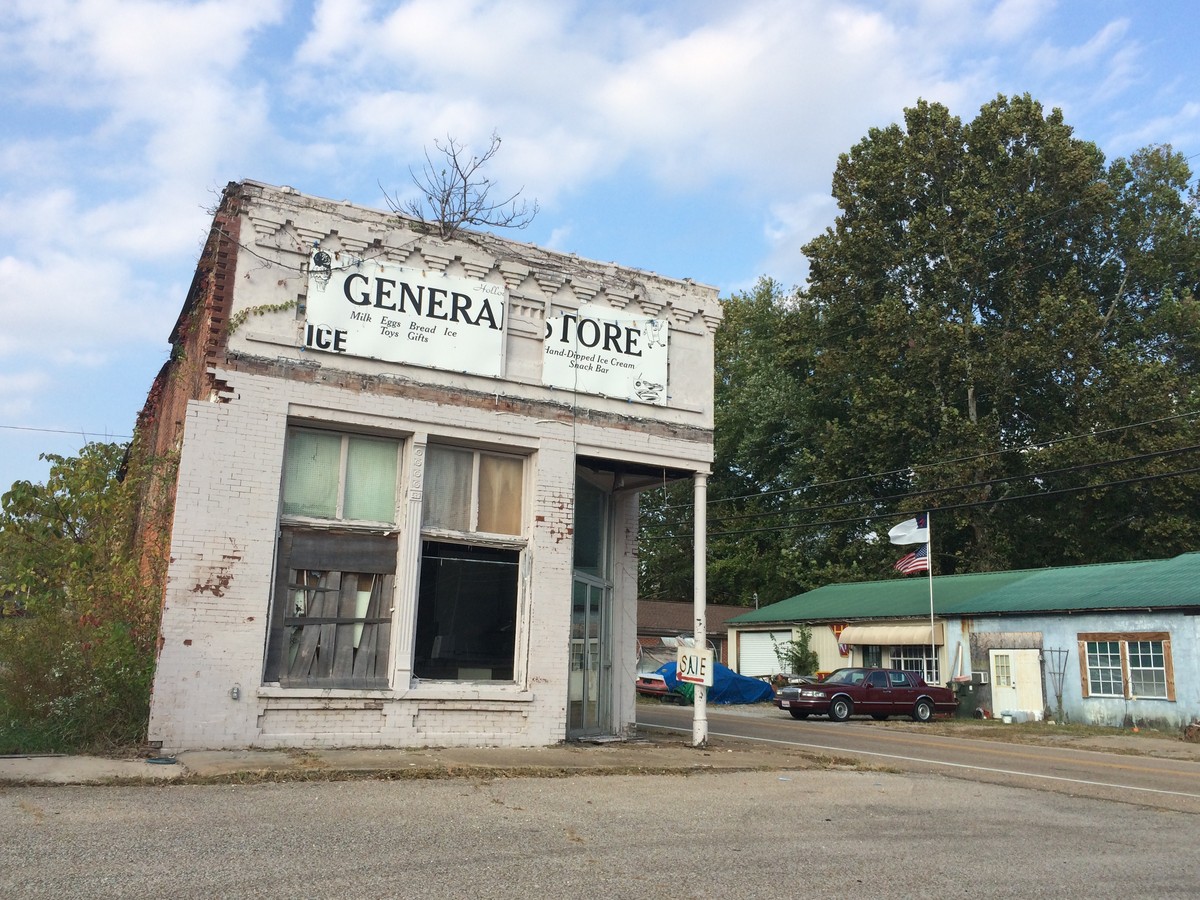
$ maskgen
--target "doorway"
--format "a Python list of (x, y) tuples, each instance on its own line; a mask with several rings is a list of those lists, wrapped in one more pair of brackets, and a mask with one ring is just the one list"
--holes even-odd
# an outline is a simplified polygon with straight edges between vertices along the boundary
[(567, 738), (579, 739), (613, 734), (612, 585), (610, 578), (610, 494), (584, 477), (582, 471), (576, 476), (570, 656)]
[(990, 663), (990, 676), (993, 711), (998, 717), (1007, 712), (1018, 716), (1020, 720), (1040, 721), (1043, 717), (1044, 704), (1043, 687), (1040, 663), (1040, 651), (1036, 649), (993, 649), (989, 651)]

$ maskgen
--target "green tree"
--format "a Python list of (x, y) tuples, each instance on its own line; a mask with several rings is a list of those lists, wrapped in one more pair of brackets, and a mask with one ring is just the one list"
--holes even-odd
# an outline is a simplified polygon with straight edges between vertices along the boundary
[[(899, 550), (878, 537), (896, 520), (925, 508), (942, 509), (934, 517), (934, 569), (939, 574), (1168, 556), (1200, 546), (1199, 478), (1176, 473), (1195, 468), (1200, 435), (1200, 397), (1195, 386), (1200, 356), (1200, 202), (1186, 158), (1166, 147), (1151, 147), (1107, 165), (1096, 145), (1076, 137), (1058, 109), (1047, 113), (1033, 98), (1000, 96), (965, 123), (940, 104), (918, 102), (897, 124), (873, 130), (839, 159), (832, 187), (840, 211), (832, 226), (805, 246), (811, 276), (803, 291), (786, 291), (769, 279), (725, 301), (725, 319), (716, 335), (715, 460), (709, 487), (709, 598), (715, 602), (773, 602), (823, 583), (886, 578)], [(646, 496), (642, 580), (665, 596), (691, 596), (690, 486), (668, 496)]]
[[(715, 389), (714, 466), (708, 485), (708, 549), (707, 592), (709, 602), (753, 606), (756, 596), (763, 605), (795, 594), (796, 574), (784, 560), (804, 557), (794, 552), (796, 534), (760, 530), (764, 517), (778, 516), (789, 500), (784, 473), (797, 445), (796, 392), (789, 380), (789, 332), (795, 332), (795, 292), (786, 291), (775, 281), (763, 277), (751, 291), (738, 293), (723, 301), (723, 320), (715, 336)], [(692, 596), (693, 489), (690, 481), (643, 493), (641, 503), (640, 592), (643, 597), (678, 599)]]
[[(802, 435), (784, 476), (806, 490), (805, 506), (838, 503), (840, 523), (824, 527), (821, 557), (847, 578), (886, 571), (895, 549), (872, 538), (887, 517), (928, 507), (956, 507), (935, 519), (934, 567), (940, 573), (1158, 556), (1196, 546), (1195, 477), (1105, 487), (1103, 483), (1188, 468), (1176, 457), (1146, 459), (1119, 466), (1084, 466), (1197, 443), (1196, 418), (1170, 416), (1195, 409), (1197, 205), (1185, 160), (1166, 148), (1151, 149), (1107, 168), (1096, 146), (1075, 137), (1057, 109), (1048, 114), (1027, 96), (994, 100), (966, 125), (940, 105), (921, 102), (905, 113), (904, 124), (875, 130), (840, 159), (832, 186), (841, 212), (833, 226), (805, 247), (812, 273), (798, 309), (808, 321), (794, 332), (793, 381), (802, 384)], [(1055, 441), (1064, 436), (1094, 434), (1086, 440)], [(1004, 501), (1043, 493), (1045, 500)], [(1124, 427), (1161, 419), (1154, 427)]]
[(139, 463), (121, 443), (88, 443), (76, 457), (45, 455), (51, 467), (45, 484), (17, 481), (0, 501), (0, 590), (19, 601), (23, 615), (0, 622), (0, 752), (72, 749), (135, 742), (144, 733), (161, 595), (161, 568), (142, 561), (138, 551), (138, 527), (157, 527), (166, 511), (152, 466)]

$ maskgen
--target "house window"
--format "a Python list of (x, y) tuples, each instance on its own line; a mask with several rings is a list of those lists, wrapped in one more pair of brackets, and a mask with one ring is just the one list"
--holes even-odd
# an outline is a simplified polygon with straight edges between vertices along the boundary
[(1084, 697), (1116, 697), (1128, 699), (1175, 699), (1170, 638), (1169, 633), (1117, 633), (1113, 634), (1080, 634), (1081, 688)]
[(424, 489), (421, 562), (415, 642), (414, 673), (419, 678), (476, 681), (513, 681), (515, 676), (518, 598), (523, 557), (524, 458), (432, 444), (428, 448)]
[(1136, 697), (1167, 698), (1167, 682), (1163, 641), (1147, 641), (1128, 641), (1127, 646), (1131, 693)]
[(399, 441), (295, 428), (289, 430), (285, 453), (279, 536), (265, 679), (294, 687), (386, 688), (396, 556), (396, 479)]
[(929, 684), (939, 684), (939, 666), (936, 648), (928, 645), (900, 645), (891, 647), (891, 667), (912, 673), (922, 678)]
[(995, 674), (995, 684), (1000, 687), (1009, 688), (1013, 686), (1012, 676), (1011, 655), (996, 653), (993, 663)]
[(1090, 696), (1124, 696), (1123, 686), (1121, 652), (1121, 644), (1117, 641), (1089, 641), (1087, 645), (1087, 666)]

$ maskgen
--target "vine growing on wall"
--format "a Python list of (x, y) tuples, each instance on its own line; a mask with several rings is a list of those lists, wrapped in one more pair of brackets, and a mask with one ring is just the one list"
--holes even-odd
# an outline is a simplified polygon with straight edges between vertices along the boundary
[(260, 316), (277, 312), (284, 312), (298, 307), (298, 298), (285, 302), (273, 304), (263, 304), (242, 309), (231, 315), (227, 323), (227, 333), (231, 336), (247, 321), (250, 316)]

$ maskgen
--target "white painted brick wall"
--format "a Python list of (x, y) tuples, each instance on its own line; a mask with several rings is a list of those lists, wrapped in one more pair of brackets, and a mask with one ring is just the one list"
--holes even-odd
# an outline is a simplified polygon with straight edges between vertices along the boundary
[[(387, 369), (375, 361), (340, 358), (313, 383), (221, 370), (214, 376), (228, 384), (228, 403), (191, 402), (187, 412), (149, 736), (171, 751), (192, 748), (465, 745), (539, 746), (560, 742), (566, 735), (571, 609), (575, 453), (706, 471), (713, 451), (704, 429), (711, 426), (711, 333), (704, 325), (719, 316), (713, 290), (639, 273), (650, 300), (668, 283), (677, 293), (679, 311), (671, 382), (686, 403), (653, 411), (661, 421), (676, 424), (695, 439), (678, 439), (650, 429), (602, 427), (582, 413), (573, 422), (506, 411), (500, 400), (513, 396), (561, 405), (572, 399), (534, 383), (496, 382), (496, 409), (462, 406), (460, 390), (481, 390), (481, 380), (428, 370), (410, 373), (445, 389), (438, 401), (337, 387), (327, 382), (348, 368), (373, 378)], [(388, 692), (288, 691), (261, 685), (271, 597), (282, 460), (289, 419), (345, 428), (366, 427), (405, 438), (421, 433), (529, 453), (527, 573), (517, 669), (524, 676), (513, 686), (400, 684)], [(618, 501), (613, 643), (617, 721), (629, 729), (634, 721), (633, 679), (636, 618), (636, 497)], [(271, 222), (291, 220), (314, 233), (337, 224), (344, 236), (360, 230), (363, 245), (395, 225), (394, 219), (339, 221), (333, 206), (307, 222), (305, 209), (272, 212), (252, 208), (243, 235), (260, 234), (254, 271), (272, 254), (295, 266), (295, 252), (271, 235)], [(252, 319), (234, 339), (234, 349), (253, 355), (296, 359), (294, 313)], [(234, 309), (294, 300), (295, 280), (257, 276), (237, 281)], [(540, 341), (526, 337), (509, 343), (511, 372), (537, 373)], [(396, 621), (409, 623), (415, 615), (415, 587), (397, 575)], [(607, 397), (580, 400), (611, 415), (634, 416), (648, 413)], [(531, 310), (543, 309), (547, 299), (530, 296), (521, 301)], [(404, 514), (406, 478), (397, 505)], [(396, 669), (407, 668), (407, 658), (391, 660)], [(465, 243), (461, 253), (480, 255)]]
[[(471, 744), (548, 745), (565, 738), (571, 602), (574, 457), (568, 429), (477, 410), (460, 410), (457, 425), (487, 439), (537, 446), (530, 487), (532, 527), (529, 544), (530, 576), (525, 687), (531, 699), (510, 705), (484, 730), (479, 712), (459, 712), (454, 700), (446, 700), (437, 720), (424, 700), (419, 711), (406, 709), (416, 701), (390, 700), (402, 713), (394, 715), (347, 713), (343, 732), (337, 714), (314, 703), (281, 712), (279, 699), (259, 697), (269, 611), (282, 458), (290, 405), (326, 410), (329, 423), (370, 418), (397, 430), (441, 432), (444, 410), (433, 404), (343, 392), (337, 389), (235, 373), (220, 373), (236, 388), (238, 400), (222, 404), (192, 402), (188, 411), (159, 658), (149, 735), (169, 749), (300, 745), (308, 746), (371, 745), (394, 746), (443, 743), (455, 734)], [(636, 559), (630, 547), (618, 555), (615, 601), (616, 649), (621, 654), (635, 645)], [(620, 721), (632, 724), (632, 661), (618, 655)], [(636, 502), (622, 507), (618, 533), (631, 534), (636, 530)], [(412, 615), (411, 592), (397, 598), (398, 615)], [(644, 435), (617, 432), (618, 436), (644, 446)], [(364, 721), (374, 722), (373, 730), (363, 733)], [(229, 694), (236, 685), (241, 693), (237, 701)]]

